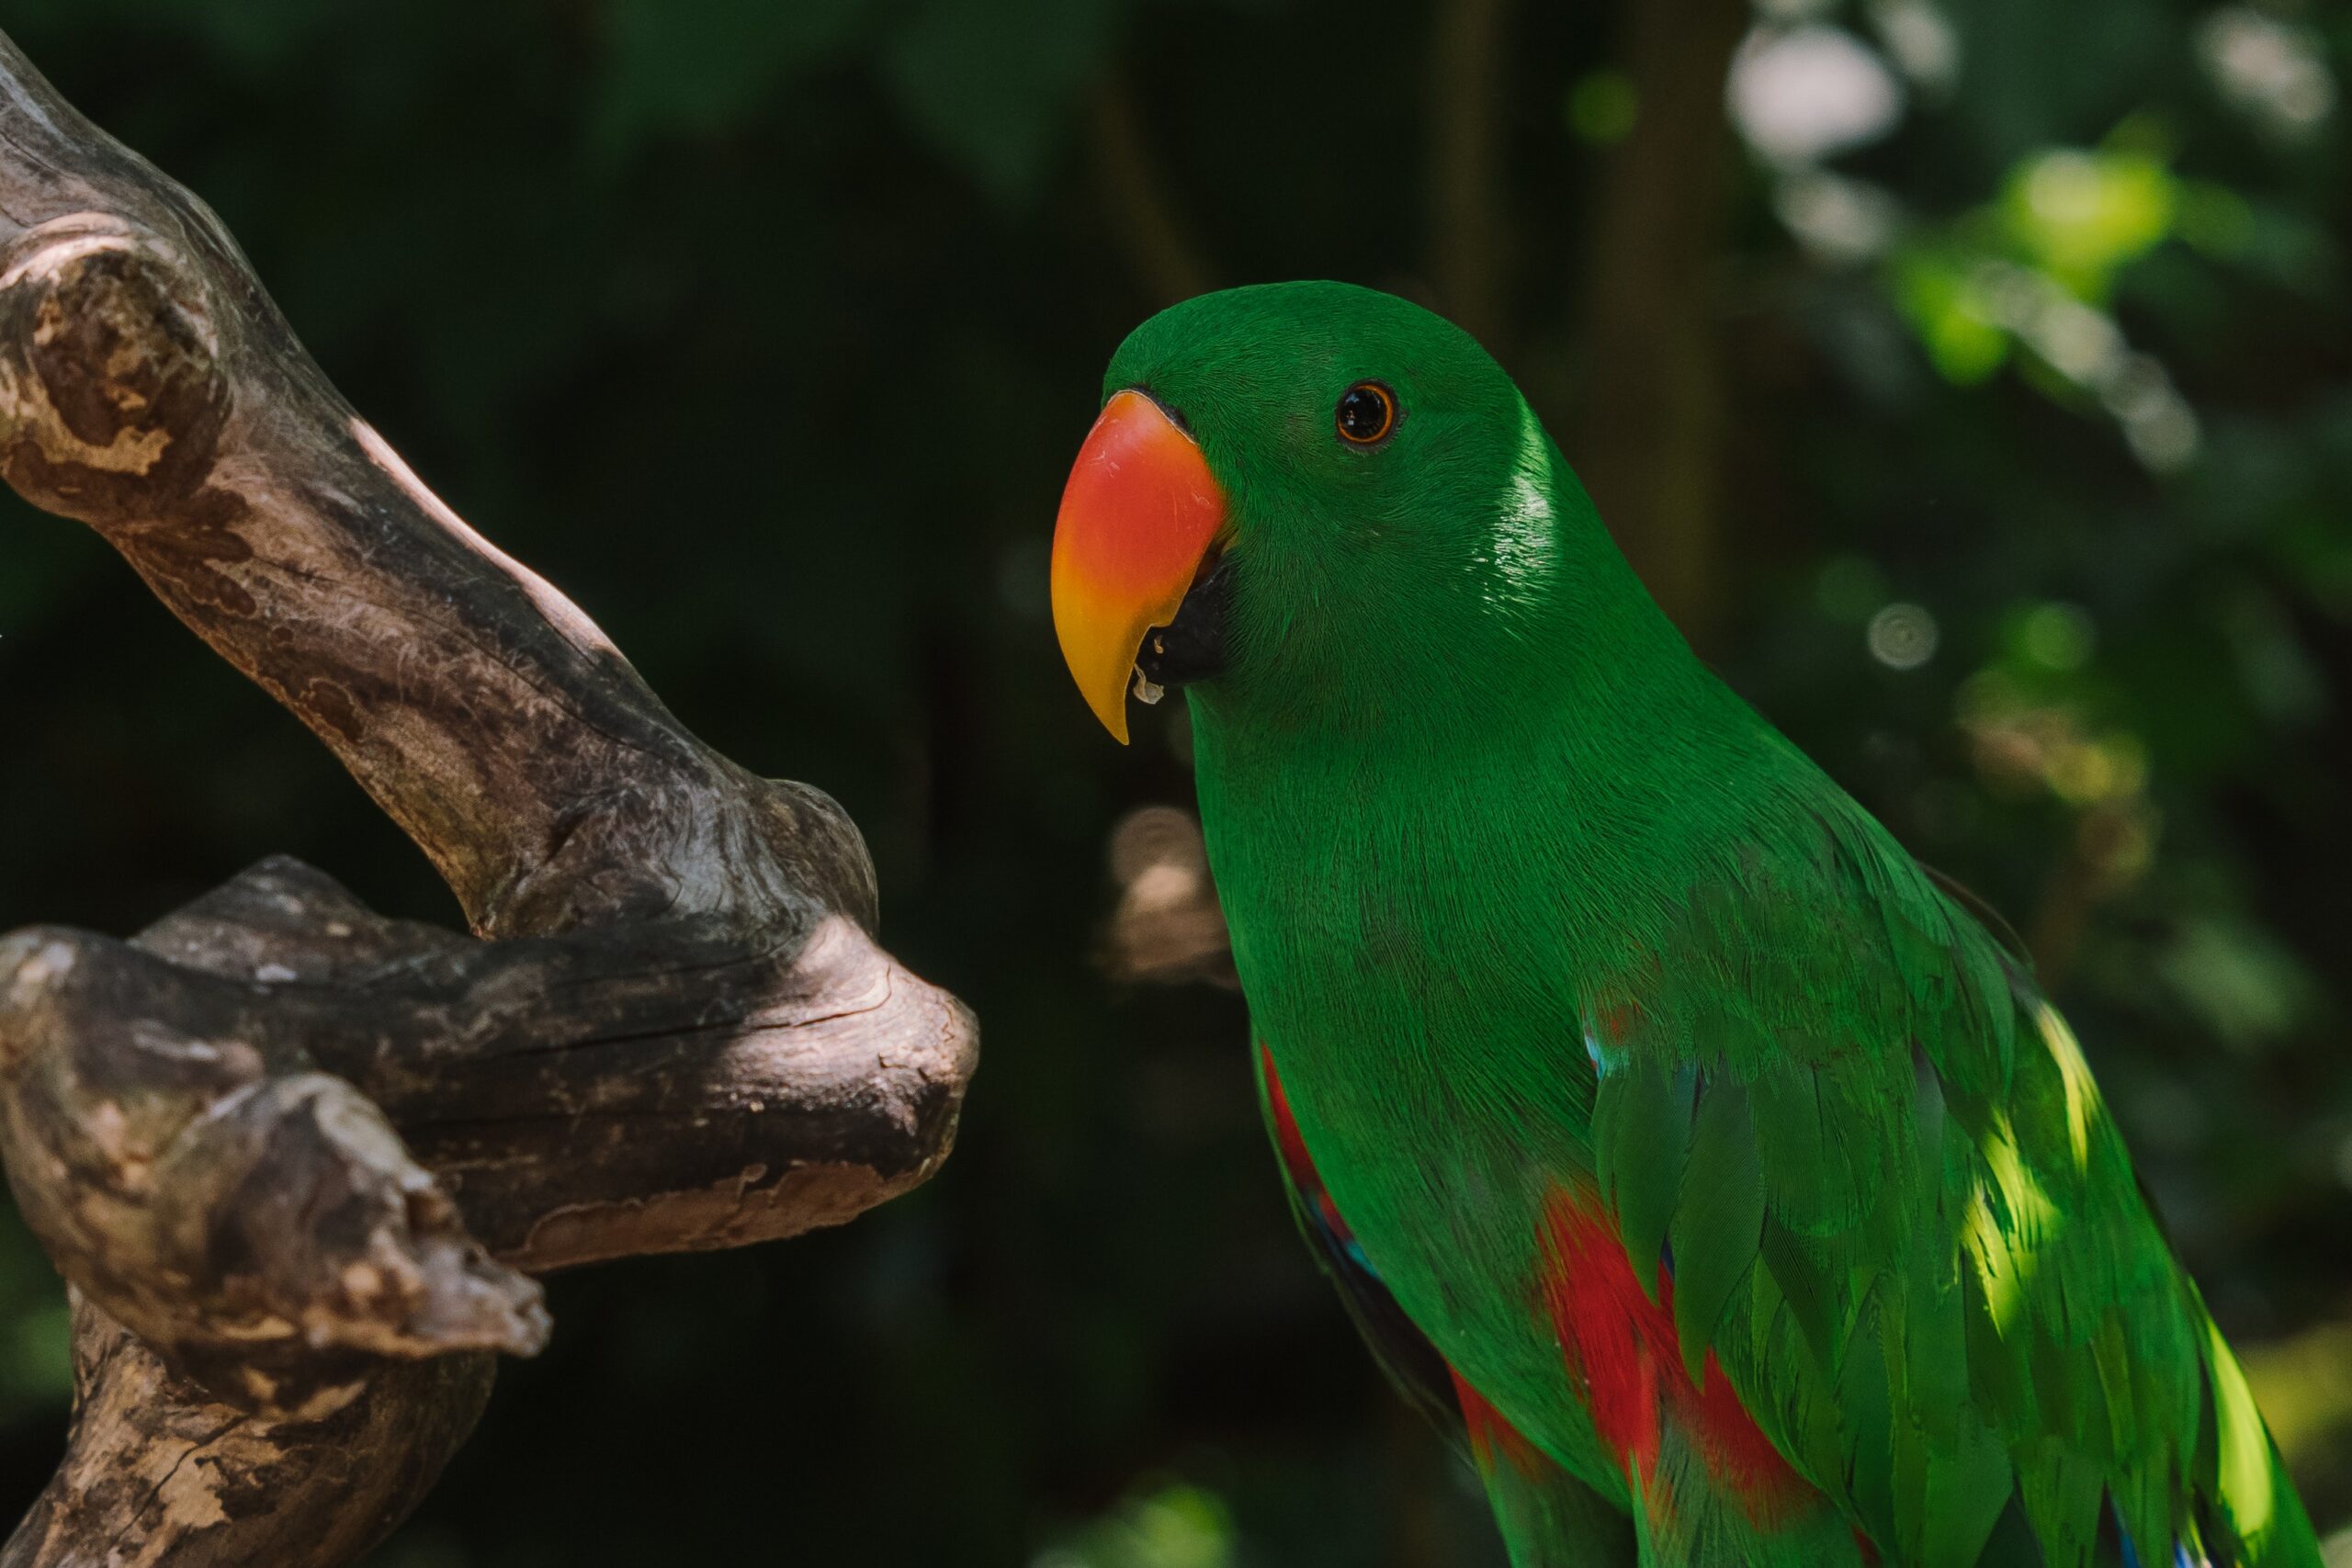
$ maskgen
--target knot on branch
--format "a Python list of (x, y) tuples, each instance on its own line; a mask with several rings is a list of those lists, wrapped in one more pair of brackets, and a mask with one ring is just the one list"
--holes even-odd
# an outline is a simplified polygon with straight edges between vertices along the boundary
[(96, 524), (153, 513), (191, 495), (209, 474), (231, 400), (213, 323), (190, 270), (166, 243), (107, 215), (79, 212), (37, 225), (0, 251), (0, 471), (17, 491), (45, 508)]
[(276, 1418), (317, 1419), (353, 1399), (382, 1357), (418, 1357), (480, 1348), (535, 1352), (548, 1331), (537, 1285), (490, 1258), (468, 1235), (447, 1193), (409, 1154), (380, 1111), (349, 1083), (317, 1070), (305, 1051), (254, 1015), (271, 987), (187, 969), (131, 947), (74, 933), (37, 930), (0, 941), (0, 1130), (17, 1204), (62, 1272), (90, 1298), (221, 1402)]

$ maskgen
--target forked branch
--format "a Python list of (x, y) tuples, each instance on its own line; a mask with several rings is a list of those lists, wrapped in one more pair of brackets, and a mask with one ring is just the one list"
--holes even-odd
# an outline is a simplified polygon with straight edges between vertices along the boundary
[(0, 475), (31, 502), (97, 529), (193, 631), (306, 722), (442, 871), (474, 927), (473, 938), (377, 918), (320, 874), (269, 862), (129, 942), (46, 928), (0, 941), (0, 1138), (19, 1206), (76, 1293), (76, 1420), (65, 1466), (0, 1557), (0, 1568), (80, 1562), (335, 1564), (366, 1549), (421, 1497), (481, 1408), (492, 1349), (528, 1354), (547, 1333), (533, 1272), (624, 1255), (741, 1245), (842, 1222), (924, 1179), (946, 1155), (978, 1044), (970, 1014), (876, 945), (873, 870), (854, 824), (818, 790), (758, 779), (688, 734), (583, 614), (459, 521), (334, 391), (204, 205), (85, 121), (0, 39)]

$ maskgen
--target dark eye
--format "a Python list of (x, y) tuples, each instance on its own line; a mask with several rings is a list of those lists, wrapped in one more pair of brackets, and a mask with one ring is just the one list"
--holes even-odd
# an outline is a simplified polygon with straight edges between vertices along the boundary
[(1398, 411), (1395, 394), (1382, 383), (1365, 380), (1349, 389), (1339, 400), (1335, 415), (1338, 431), (1346, 441), (1362, 446), (1373, 446), (1385, 439), (1395, 429)]

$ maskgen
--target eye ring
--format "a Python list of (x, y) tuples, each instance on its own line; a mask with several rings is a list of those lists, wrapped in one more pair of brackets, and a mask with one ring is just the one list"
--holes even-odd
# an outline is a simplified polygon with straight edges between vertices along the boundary
[(1400, 411), (1396, 394), (1385, 385), (1374, 379), (1356, 383), (1341, 395), (1335, 409), (1335, 423), (1339, 435), (1351, 446), (1374, 446), (1386, 440), (1395, 431)]

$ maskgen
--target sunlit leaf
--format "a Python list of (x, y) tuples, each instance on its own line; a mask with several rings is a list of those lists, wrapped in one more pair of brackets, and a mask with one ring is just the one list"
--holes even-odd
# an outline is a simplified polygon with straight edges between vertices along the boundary
[(2104, 299), (2118, 267), (2160, 243), (2171, 232), (2178, 203), (2177, 184), (2156, 158), (2130, 152), (2055, 150), (2030, 159), (2012, 173), (1998, 207), (2010, 231), (2031, 261), (2086, 299)]

